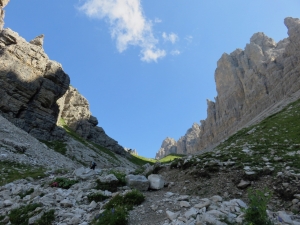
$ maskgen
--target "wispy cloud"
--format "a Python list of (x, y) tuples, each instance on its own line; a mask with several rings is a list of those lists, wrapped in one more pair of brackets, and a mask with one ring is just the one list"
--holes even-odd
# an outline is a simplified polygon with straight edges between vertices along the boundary
[(191, 35), (189, 35), (185, 37), (185, 41), (186, 39), (190, 44), (193, 40), (193, 36)]
[(175, 33), (171, 33), (168, 35), (165, 31), (164, 33), (163, 31), (162, 36), (165, 41), (169, 41), (173, 44), (177, 42), (179, 38), (178, 37)]
[(181, 54), (182, 53), (178, 50), (174, 50), (170, 52), (171, 55), (176, 56)]
[(83, 5), (79, 9), (84, 12), (88, 16), (93, 18), (102, 19), (107, 18), (110, 26), (111, 35), (116, 41), (117, 48), (119, 52), (123, 52), (127, 49), (129, 45), (138, 46), (141, 48), (141, 60), (148, 62), (156, 61), (160, 58), (163, 58), (166, 54), (165, 50), (160, 49), (157, 47), (158, 41), (153, 34), (151, 21), (147, 20), (143, 12), (141, 4), (141, 0), (85, 0)]
[(161, 19), (157, 18), (155, 18), (154, 21), (154, 23), (161, 23), (163, 21)]

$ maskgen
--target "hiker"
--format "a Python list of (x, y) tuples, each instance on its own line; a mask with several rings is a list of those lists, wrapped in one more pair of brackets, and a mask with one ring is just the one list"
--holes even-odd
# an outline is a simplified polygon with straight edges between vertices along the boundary
[(90, 169), (93, 169), (94, 170), (97, 165), (95, 162), (91, 162)]

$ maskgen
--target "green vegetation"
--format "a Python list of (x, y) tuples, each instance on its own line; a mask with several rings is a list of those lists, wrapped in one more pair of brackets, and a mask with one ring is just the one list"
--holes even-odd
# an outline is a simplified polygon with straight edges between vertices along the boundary
[(157, 161), (154, 159), (152, 159), (140, 156), (134, 155), (130, 155), (127, 159), (131, 162), (139, 166), (142, 166), (148, 163), (152, 165)]
[(66, 145), (64, 142), (60, 141), (47, 141), (41, 140), (39, 141), (45, 144), (50, 148), (63, 155), (66, 155), (67, 150)]
[(22, 200), (25, 196), (32, 194), (34, 191), (34, 189), (32, 188), (28, 190), (23, 193), (21, 193), (17, 194), (21, 197)]
[(105, 205), (105, 209), (112, 209), (118, 206), (124, 206), (129, 210), (130, 210), (134, 207), (133, 206), (141, 204), (145, 199), (145, 197), (142, 193), (137, 190), (133, 190), (123, 195), (125, 196), (117, 195), (113, 198)]
[(99, 202), (103, 201), (108, 198), (110, 197), (104, 195), (101, 193), (93, 193), (91, 194), (90, 194), (87, 196), (89, 201), (92, 202), (92, 201)]
[(119, 161), (114, 152), (111, 151), (97, 144), (91, 142), (92, 145), (102, 152), (110, 156), (116, 160)]
[(124, 186), (126, 185), (126, 181), (125, 180), (126, 174), (116, 170), (110, 170), (110, 172), (108, 173), (115, 175), (116, 178), (118, 179), (119, 183), (118, 185), (120, 186)]
[(88, 146), (88, 142), (84, 139), (81, 137), (75, 132), (70, 128), (68, 126), (63, 118), (60, 118), (59, 123), (65, 130), (68, 134), (70, 136), (79, 142), (87, 146)]
[(40, 208), (40, 210), (36, 210), (38, 207), (42, 207), (42, 204), (28, 204), (30, 205), (23, 206), (19, 208), (11, 210), (8, 216), (12, 225), (28, 225), (29, 218), (30, 218), (40, 213), (42, 209)]
[[(120, 160), (116, 157), (115, 153), (97, 144), (86, 140), (79, 135), (69, 127), (68, 126), (63, 118), (60, 118), (59, 124), (64, 128), (68, 135), (77, 141), (81, 143), (87, 147), (93, 150), (97, 153), (102, 152), (100, 153), (104, 153), (107, 155), (111, 157), (112, 158), (106, 157), (108, 161), (109, 161), (113, 163), (115, 162), (112, 159), (119, 161)], [(76, 160), (80, 163), (86, 166), (86, 164), (78, 160)]]
[(159, 162), (164, 163), (169, 163), (175, 160), (176, 159), (184, 157), (186, 155), (178, 154), (170, 154), (168, 155), (163, 158), (159, 160)]
[(73, 185), (79, 182), (76, 180), (70, 180), (66, 178), (60, 177), (57, 178), (50, 183), (50, 186), (55, 187), (59, 187), (64, 189), (68, 189)]
[(98, 215), (94, 221), (93, 220), (93, 224), (98, 225), (127, 225), (128, 223), (128, 210), (134, 209), (133, 208), (133, 206), (141, 204), (145, 199), (145, 196), (140, 192), (136, 190), (127, 193), (123, 196), (119, 195), (117, 195), (113, 198), (104, 206), (105, 210), (102, 214)]
[(34, 225), (52, 225), (52, 223), (55, 219), (55, 210), (51, 209), (53, 210), (50, 210), (44, 213), (41, 218), (36, 221), (35, 221)]
[(271, 194), (266, 190), (262, 191), (258, 190), (254, 190), (250, 188), (249, 190), (248, 188), (249, 207), (248, 208), (244, 210), (245, 214), (245, 218), (244, 222), (248, 225), (272, 225), (271, 221), (270, 221), (266, 212), (267, 208), (267, 204), (271, 198)]
[(128, 211), (124, 208), (126, 207), (119, 206), (118, 207), (110, 209), (111, 210), (106, 210), (101, 214), (98, 216), (96, 222), (93, 224), (100, 225), (127, 225), (128, 223)]
[(0, 182), (0, 186), (1, 186), (19, 179), (25, 179), (28, 177), (30, 177), (34, 179), (39, 179), (45, 177), (45, 169), (40, 167), (34, 167), (14, 162), (6, 161), (0, 161), (0, 171), (1, 175)]
[[(279, 112), (270, 116), (259, 123), (255, 125), (242, 129), (224, 141), (211, 152), (207, 152), (192, 158), (191, 160), (177, 158), (172, 161), (171, 168), (178, 168), (185, 169), (196, 166), (199, 169), (204, 169), (208, 172), (215, 172), (219, 170), (218, 165), (209, 162), (216, 160), (223, 162), (230, 161), (235, 161), (231, 166), (236, 169), (241, 169), (247, 166), (251, 167), (251, 170), (255, 171), (258, 177), (265, 174), (276, 174), (276, 171), (281, 171), (284, 167), (289, 166), (296, 172), (300, 173), (300, 100), (299, 100), (289, 105)], [(275, 170), (263, 171), (263, 169), (266, 165), (267, 161)]]

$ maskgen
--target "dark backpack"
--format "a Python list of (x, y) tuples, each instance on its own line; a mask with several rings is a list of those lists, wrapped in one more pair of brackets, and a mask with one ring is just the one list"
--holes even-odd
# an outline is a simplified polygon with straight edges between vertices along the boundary
[(92, 165), (93, 166), (97, 166), (97, 165), (94, 161)]

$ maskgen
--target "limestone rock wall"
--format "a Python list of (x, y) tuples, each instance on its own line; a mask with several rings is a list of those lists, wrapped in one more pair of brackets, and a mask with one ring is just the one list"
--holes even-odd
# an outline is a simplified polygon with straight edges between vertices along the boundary
[(56, 126), (59, 109), (56, 101), (67, 91), (70, 81), (69, 76), (63, 71), (62, 66), (58, 63), (49, 59), (45, 53), (41, 44), (29, 43), (15, 32), (9, 29), (5, 29), (0, 32), (0, 113), (9, 120), (19, 127), (35, 137), (39, 139), (48, 140), (55, 138), (62, 138), (65, 132)]
[(7, 5), (10, 0), (0, 0), (0, 31), (3, 29), (4, 23), (5, 12), (3, 8)]
[(89, 104), (86, 98), (81, 95), (76, 88), (70, 86), (66, 92), (57, 102), (60, 109), (59, 118), (62, 118), (67, 125), (78, 134), (85, 139), (94, 142), (115, 152), (119, 154), (125, 154), (124, 148), (118, 144), (118, 142), (108, 136), (102, 128), (97, 126), (98, 125), (98, 121), (96, 117), (92, 116), (89, 108)]
[(185, 136), (176, 143), (177, 149), (180, 142), (180, 148), (180, 153), (195, 153), (209, 147), (213, 146), (245, 126), (249, 121), (269, 107), (286, 98), (296, 92), (300, 89), (300, 20), (290, 17), (283, 20), (288, 29), (288, 33), (289, 37), (277, 43), (272, 39), (260, 32), (253, 35), (244, 50), (238, 49), (230, 54), (224, 53), (218, 62), (215, 74), (216, 89), (218, 94), (214, 101), (208, 101), (207, 118), (201, 121), (201, 125), (199, 129), (199, 133), (195, 132), (191, 135), (197, 140), (187, 148), (184, 142)]

